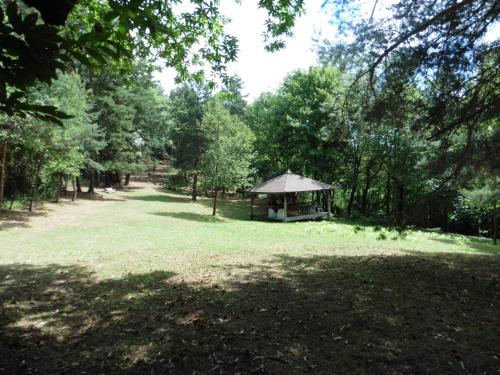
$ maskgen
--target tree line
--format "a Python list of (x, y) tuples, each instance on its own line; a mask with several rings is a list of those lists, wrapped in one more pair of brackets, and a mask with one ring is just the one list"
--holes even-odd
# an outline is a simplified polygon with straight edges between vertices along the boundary
[[(130, 175), (153, 167), (159, 161), (166, 161), (174, 172), (165, 183), (171, 187), (189, 188), (193, 201), (201, 190), (214, 197), (214, 215), (218, 193), (240, 191), (250, 184), (280, 174), (288, 169), (335, 185), (335, 210), (339, 215), (406, 227), (412, 225), (476, 235), (487, 234), (496, 239), (497, 202), (500, 197), (499, 40), (490, 36), (500, 12), (497, 2), (486, 0), (464, 1), (401, 0), (391, 6), (389, 16), (377, 17), (379, 5), (375, 0), (369, 19), (360, 18), (356, 1), (332, 0), (324, 4), (335, 8), (332, 18), (340, 30), (351, 33), (350, 42), (318, 41), (318, 65), (289, 74), (277, 90), (265, 93), (248, 105), (241, 93), (241, 81), (226, 74), (226, 64), (236, 58), (238, 40), (224, 33), (224, 19), (216, 4), (196, 2), (188, 12), (175, 11), (175, 3), (86, 1), (68, 2), (56, 12), (43, 2), (22, 0), (1, 3), (1, 56), (0, 73), (1, 146), (0, 202), (7, 208), (22, 198), (30, 208), (36, 199), (57, 199), (67, 184), (74, 185), (75, 198), (83, 183), (91, 193), (98, 186), (129, 183)], [(269, 14), (265, 34), (268, 50), (281, 49), (303, 7), (303, 1), (259, 2)], [(151, 77), (157, 57), (178, 71), (179, 86), (165, 95)], [(214, 76), (208, 77), (202, 67), (207, 61)]]

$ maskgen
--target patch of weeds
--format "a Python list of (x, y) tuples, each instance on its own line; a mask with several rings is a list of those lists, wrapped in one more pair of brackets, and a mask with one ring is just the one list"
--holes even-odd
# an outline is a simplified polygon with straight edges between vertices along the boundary
[(356, 225), (355, 227), (354, 225), (353, 231), (354, 229), (354, 233), (359, 233), (357, 232), (365, 231), (365, 228), (358, 225)]
[(386, 240), (387, 238), (387, 236), (382, 232), (380, 233), (379, 234), (376, 239), (379, 240)]

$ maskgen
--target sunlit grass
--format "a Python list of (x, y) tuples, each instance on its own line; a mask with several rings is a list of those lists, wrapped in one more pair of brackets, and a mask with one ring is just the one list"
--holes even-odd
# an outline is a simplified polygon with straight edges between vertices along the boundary
[(94, 269), (99, 277), (117, 277), (130, 273), (139, 273), (157, 270), (171, 270), (189, 277), (200, 273), (214, 265), (258, 262), (280, 254), (292, 256), (331, 255), (343, 256), (392, 255), (417, 252), (434, 253), (456, 253), (493, 254), (499, 251), (486, 239), (413, 230), (407, 231), (402, 234), (395, 230), (371, 226), (361, 226), (335, 220), (331, 222), (325, 221), (280, 223), (249, 220), (248, 202), (221, 200), (218, 218), (211, 217), (211, 200), (202, 197), (198, 202), (191, 202), (188, 197), (151, 189), (144, 191), (140, 190), (124, 193), (116, 201), (103, 203), (99, 201), (93, 202), (92, 208), (60, 225), (32, 228), (28, 222), (23, 226), (6, 228), (0, 231), (1, 263), (26, 263), (42, 265), (54, 263), (66, 265), (76, 264)]
[(32, 215), (17, 211), (13, 219), (0, 222), (0, 348), (0, 372), (69, 373), (270, 373), (274, 374), (317, 373), (371, 374), (420, 373), (489, 373), (498, 367), (498, 249), (486, 239), (418, 230), (405, 231), (346, 222), (342, 220), (286, 223), (250, 221), (248, 202), (222, 200), (218, 218), (211, 217), (211, 201), (205, 198), (193, 204), (186, 196), (171, 194), (145, 184), (142, 189), (116, 193), (103, 200), (81, 200), (74, 205), (65, 201)]

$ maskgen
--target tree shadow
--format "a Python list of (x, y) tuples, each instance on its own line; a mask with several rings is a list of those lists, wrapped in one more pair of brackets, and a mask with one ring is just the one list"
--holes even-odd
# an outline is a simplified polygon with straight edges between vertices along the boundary
[(479, 251), (483, 253), (493, 253), (500, 252), (500, 246), (496, 246), (492, 244), (492, 239), (475, 237), (455, 234), (447, 234), (447, 238), (430, 238), (434, 241), (447, 244), (456, 245), (458, 246), (463, 245), (469, 248)]
[(170, 193), (168, 194), (165, 193), (161, 194), (154, 194), (146, 195), (132, 196), (127, 199), (134, 200), (138, 200), (148, 202), (154, 202), (177, 203), (197, 203), (191, 201), (190, 197), (182, 195), (175, 195)]
[(214, 374), (257, 373), (290, 374), (301, 373), (378, 374), (419, 374), (491, 373), (498, 369), (500, 335), (499, 256), (397, 256), (347, 257), (317, 256), (304, 258), (281, 255), (273, 258), (266, 263), (223, 266), (220, 270), (233, 274), (223, 283), (190, 283), (181, 281), (170, 272), (154, 272), (100, 280), (89, 270), (78, 266), (12, 264), (0, 266), (0, 373), (143, 373)]
[[(164, 189), (158, 188), (156, 189), (162, 194), (154, 194), (129, 197), (128, 199), (150, 202), (180, 203), (199, 204), (207, 208), (212, 209), (213, 205), (213, 199), (204, 197), (199, 197), (197, 201), (193, 202), (190, 196), (177, 193), (167, 192)], [(217, 202), (217, 215), (220, 217), (232, 220), (250, 220), (250, 206), (244, 201), (231, 199), (219, 198)], [(158, 212), (154, 214), (181, 218), (185, 220), (206, 221), (214, 221), (209, 214), (205, 215), (201, 214), (194, 214), (174, 212)], [(208, 219), (204, 220), (202, 216), (206, 216)]]
[[(247, 201), (239, 199), (232, 199), (218, 198), (217, 203), (217, 213), (222, 217), (233, 220), (244, 221), (250, 221), (250, 200)], [(207, 207), (212, 208), (213, 206), (213, 199), (204, 199), (199, 202)]]
[(0, 230), (18, 227), (30, 227), (29, 222), (33, 217), (46, 216), (48, 211), (23, 211), (15, 210), (13, 211), (6, 211), (0, 212)]
[(205, 214), (201, 214), (190, 212), (152, 212), (150, 214), (182, 220), (195, 221), (207, 223), (216, 223), (221, 221), (220, 217)]

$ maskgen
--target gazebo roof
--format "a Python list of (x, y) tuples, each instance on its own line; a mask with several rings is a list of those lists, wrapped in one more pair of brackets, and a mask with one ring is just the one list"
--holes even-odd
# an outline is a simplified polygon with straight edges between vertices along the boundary
[(301, 192), (306, 191), (329, 190), (334, 189), (331, 185), (295, 174), (294, 175), (289, 169), (286, 173), (261, 183), (249, 189), (248, 192), (255, 193), (278, 193)]

